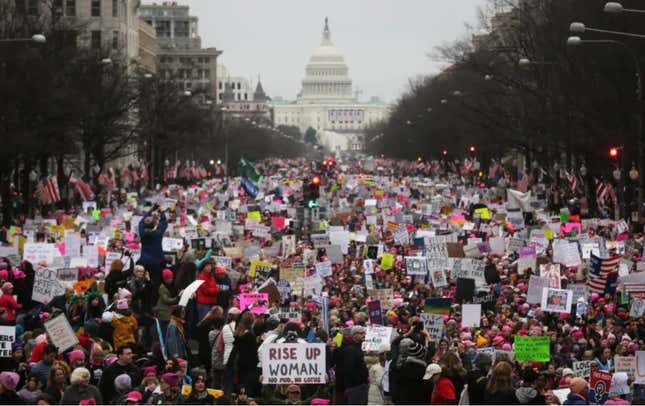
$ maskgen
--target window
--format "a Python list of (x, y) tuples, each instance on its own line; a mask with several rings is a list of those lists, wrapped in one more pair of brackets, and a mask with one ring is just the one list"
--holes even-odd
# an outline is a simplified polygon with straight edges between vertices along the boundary
[(17, 15), (18, 14), (24, 14), (26, 11), (26, 4), (25, 0), (16, 0), (15, 5)]
[(204, 78), (207, 79), (210, 77), (210, 69), (205, 69), (203, 70), (204, 74)]
[(28, 10), (27, 10), (29, 15), (37, 15), (38, 13), (38, 6), (39, 0), (28, 0)]
[(91, 32), (91, 48), (94, 49), (100, 49), (101, 47), (101, 31), (97, 30)]
[(247, 93), (244, 93), (244, 100), (248, 100), (248, 96)]
[(114, 17), (118, 17), (118, 0), (112, 0), (112, 16)]
[(112, 42), (112, 49), (118, 49), (119, 43), (119, 32), (117, 31), (113, 31)]
[(65, 0), (65, 15), (68, 16), (75, 16), (76, 14), (76, 0)]
[(218, 84), (218, 89), (221, 90), (222, 88), (222, 84), (221, 80)]
[(241, 82), (238, 82), (237, 85), (237, 89), (240, 90), (241, 90)]
[(61, 15), (63, 11), (63, 5), (62, 0), (54, 0), (53, 3), (53, 11), (55, 15)]
[(189, 35), (189, 23), (186, 21), (175, 21), (175, 37), (187, 38)]
[(91, 16), (94, 17), (100, 17), (101, 15), (101, 0), (91, 0)]
[(221, 94), (219, 94), (219, 100), (223, 100), (223, 95)]
[(170, 21), (157, 21), (156, 24), (156, 29), (157, 37), (161, 38), (162, 37), (166, 37), (164, 38), (170, 37)]

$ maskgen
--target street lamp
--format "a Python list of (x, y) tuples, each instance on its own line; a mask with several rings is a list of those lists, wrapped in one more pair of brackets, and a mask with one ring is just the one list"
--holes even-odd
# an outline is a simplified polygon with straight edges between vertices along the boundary
[(112, 60), (109, 58), (104, 58), (101, 60), (101, 64), (106, 65), (110, 65), (112, 64)]
[(41, 34), (35, 34), (28, 38), (5, 39), (0, 39), (0, 43), (6, 43), (25, 42), (46, 43), (46, 39), (45, 35)]
[(614, 31), (587, 27), (584, 23), (580, 22), (572, 22), (570, 25), (570, 32), (579, 34), (583, 34), (587, 31), (592, 32), (609, 34), (630, 37), (644, 39), (645, 35), (630, 33), (619, 31)]
[(604, 11), (608, 13), (619, 14), (623, 12), (645, 14), (645, 10), (632, 9), (628, 9), (624, 8), (622, 4), (618, 2), (607, 2), (604, 7)]

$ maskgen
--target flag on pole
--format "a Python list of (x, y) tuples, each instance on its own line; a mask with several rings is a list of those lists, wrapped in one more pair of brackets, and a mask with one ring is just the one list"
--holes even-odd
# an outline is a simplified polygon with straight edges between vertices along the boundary
[(252, 181), (256, 183), (259, 181), (262, 176), (252, 163), (248, 161), (243, 157), (241, 157), (239, 165), (241, 174), (241, 176), (245, 177)]
[(591, 257), (588, 269), (588, 275), (587, 284), (592, 292), (603, 294), (607, 291), (611, 290), (611, 283), (615, 284), (619, 266), (620, 256), (616, 256), (608, 258), (601, 258), (591, 254)]
[(80, 178), (70, 177), (69, 183), (73, 186), (75, 190), (81, 197), (85, 201), (90, 201), (94, 199), (94, 194), (89, 184), (81, 179)]

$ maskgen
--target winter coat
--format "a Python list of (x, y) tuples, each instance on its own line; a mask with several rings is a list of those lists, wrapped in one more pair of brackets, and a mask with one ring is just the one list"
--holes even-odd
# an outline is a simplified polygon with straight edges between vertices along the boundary
[(364, 356), (360, 343), (349, 343), (344, 345), (340, 348), (344, 348), (342, 355), (342, 359), (339, 359), (339, 363), (338, 367), (342, 368), (346, 373), (342, 375), (344, 381), (342, 387), (346, 389), (369, 383), (367, 367), (365, 363)]
[(234, 347), (234, 340), (235, 342), (234, 332), (236, 328), (236, 322), (231, 322), (223, 327), (222, 331), (224, 343), (224, 356), (223, 361), (224, 365), (227, 365), (231, 354)]
[(159, 298), (155, 307), (156, 314), (158, 319), (164, 321), (169, 321), (172, 313), (173, 306), (178, 304), (180, 298), (177, 296), (173, 297), (167, 285), (161, 283), (159, 290)]
[[(456, 391), (452, 381), (448, 378), (442, 375), (437, 382), (431, 395), (431, 400), (430, 404), (434, 405), (457, 404), (459, 395)], [(490, 404), (496, 404), (496, 402), (490, 402)]]
[(153, 265), (157, 266), (164, 263), (164, 255), (162, 247), (163, 234), (165, 233), (168, 225), (165, 213), (161, 213), (161, 214), (158, 226), (154, 229), (147, 228), (144, 220), (152, 215), (152, 212), (148, 212), (141, 220), (139, 224), (139, 234), (141, 241), (141, 255), (138, 263), (145, 265)]
[(515, 389), (509, 389), (508, 391), (504, 390), (505, 391), (499, 391), (493, 394), (487, 392), (485, 395), (485, 404), (508, 405), (518, 404), (519, 403), (515, 394)]
[(368, 402), (369, 405), (380, 405), (384, 404), (382, 393), (382, 382), (385, 371), (384, 367), (378, 362), (369, 367), (369, 379)]
[(423, 378), (426, 368), (426, 364), (422, 360), (412, 357), (408, 357), (399, 371), (398, 381), (399, 399), (399, 404), (423, 404), (427, 402), (429, 393), (426, 393)]
[(185, 338), (182, 335), (174, 321), (171, 321), (168, 326), (165, 338), (166, 342), (166, 350), (169, 357), (188, 359), (187, 354)]
[(587, 405), (588, 401), (582, 396), (578, 394), (573, 393), (569, 393), (566, 400), (562, 403), (565, 405)]
[(138, 320), (131, 314), (127, 316), (115, 314), (111, 324), (114, 329), (113, 334), (113, 340), (114, 348), (117, 349), (126, 344), (136, 344), (135, 334), (138, 329)]
[(206, 281), (202, 284), (201, 284), (197, 291), (197, 304), (204, 304), (213, 306), (217, 304), (218, 294), (219, 291), (215, 277), (211, 271), (202, 270), (196, 279)]
[(74, 384), (67, 387), (63, 395), (61, 402), (62, 405), (78, 405), (82, 399), (83, 400), (93, 398), (96, 402), (97, 406), (103, 403), (100, 391), (97, 387), (93, 385), (83, 386), (76, 384)]

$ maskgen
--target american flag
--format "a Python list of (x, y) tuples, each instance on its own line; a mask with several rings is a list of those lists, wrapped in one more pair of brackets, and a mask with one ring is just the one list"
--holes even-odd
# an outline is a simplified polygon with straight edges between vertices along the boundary
[(57, 179), (55, 176), (50, 176), (38, 183), (36, 191), (37, 198), (40, 200), (41, 204), (52, 204), (60, 201), (60, 194)]
[(576, 194), (578, 187), (578, 180), (576, 176), (567, 172), (566, 174), (567, 178), (567, 179), (571, 193)]
[(600, 181), (596, 179), (596, 200), (599, 208), (603, 208), (607, 206), (608, 201), (606, 200), (611, 199), (615, 206), (617, 201), (617, 197), (614, 189), (610, 182), (606, 182)]
[(74, 177), (70, 177), (69, 183), (73, 186), (76, 191), (81, 197), (85, 201), (90, 201), (94, 199), (94, 194), (90, 185), (86, 182), (79, 178)]
[(611, 288), (608, 284), (615, 284), (617, 279), (620, 256), (616, 256), (608, 258), (600, 258), (592, 254), (588, 269), (588, 275), (587, 284), (589, 287), (591, 292), (602, 294), (612, 289)]

